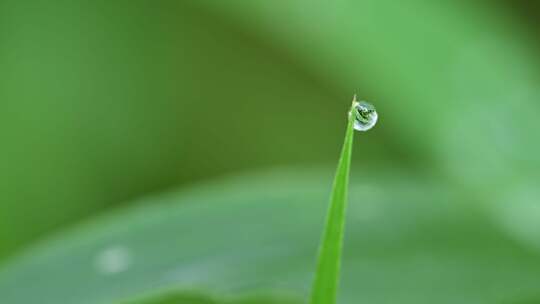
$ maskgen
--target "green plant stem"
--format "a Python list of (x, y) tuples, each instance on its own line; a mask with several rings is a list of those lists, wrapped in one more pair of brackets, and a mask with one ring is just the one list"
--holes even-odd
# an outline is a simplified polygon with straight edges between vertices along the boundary
[[(344, 234), (348, 187), (352, 148), (354, 131), (353, 127), (354, 119), (354, 115), (349, 114), (346, 133), (332, 188), (331, 197), (321, 244), (319, 250), (318, 264), (312, 289), (311, 300), (310, 304), (332, 304), (336, 302), (337, 293), (339, 282), (340, 266), (343, 240)], [(352, 113), (355, 101), (353, 101), (350, 114)]]

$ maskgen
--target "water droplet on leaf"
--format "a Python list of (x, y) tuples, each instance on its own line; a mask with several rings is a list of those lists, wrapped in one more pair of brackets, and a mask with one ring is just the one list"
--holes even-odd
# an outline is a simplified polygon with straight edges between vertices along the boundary
[(131, 252), (124, 246), (118, 245), (114, 245), (109, 247), (102, 250), (96, 255), (95, 260), (95, 266), (97, 271), (102, 274), (106, 275), (110, 275), (126, 271), (130, 267), (132, 260)]
[(364, 101), (356, 102), (355, 100), (354, 104), (353, 111), (352, 115), (354, 115), (354, 124), (353, 126), (355, 130), (362, 131), (366, 131), (372, 128), (376, 124), (378, 117), (378, 115), (374, 106)]

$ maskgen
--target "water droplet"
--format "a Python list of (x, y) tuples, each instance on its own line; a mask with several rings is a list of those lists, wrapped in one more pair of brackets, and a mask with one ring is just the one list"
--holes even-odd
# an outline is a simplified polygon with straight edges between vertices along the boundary
[(376, 124), (378, 117), (378, 115), (374, 106), (364, 101), (357, 102), (355, 96), (353, 113), (354, 117), (354, 129), (360, 131), (366, 131), (372, 128)]
[(102, 250), (96, 255), (95, 260), (95, 264), (96, 270), (100, 273), (105, 275), (109, 275), (118, 273), (126, 271), (129, 267), (131, 263), (131, 254), (128, 248), (124, 246), (119, 245), (115, 245)]

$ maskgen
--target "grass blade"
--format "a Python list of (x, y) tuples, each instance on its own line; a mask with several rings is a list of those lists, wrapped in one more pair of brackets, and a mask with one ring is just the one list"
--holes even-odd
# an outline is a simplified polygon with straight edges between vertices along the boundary
[(332, 188), (331, 197), (321, 244), (319, 250), (318, 262), (311, 294), (311, 304), (335, 304), (339, 280), (340, 265), (345, 223), (345, 214), (347, 202), (347, 197), (354, 130), (353, 126), (354, 118), (353, 112), (356, 101), (355, 97), (348, 116), (348, 122), (345, 137)]

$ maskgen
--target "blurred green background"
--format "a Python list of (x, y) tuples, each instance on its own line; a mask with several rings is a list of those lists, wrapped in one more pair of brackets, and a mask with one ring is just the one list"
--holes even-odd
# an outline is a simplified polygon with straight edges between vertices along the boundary
[[(160, 229), (161, 221), (151, 222), (154, 229), (141, 244), (155, 237), (195, 247), (229, 237), (203, 233), (224, 219), (230, 232), (245, 230), (244, 221), (259, 202), (269, 214), (281, 214), (277, 230), (270, 224), (252, 233), (296, 234), (307, 243), (292, 241), (290, 245), (305, 248), (283, 268), (312, 267), (332, 175), (342, 141), (347, 108), (354, 93), (376, 105), (380, 119), (373, 131), (356, 135), (352, 177), (358, 195), (351, 200), (353, 224), (356, 205), (370, 206), (370, 189), (387, 196), (371, 198), (389, 206), (386, 221), (357, 222), (350, 234), (373, 231), (372, 237), (349, 246), (351, 258), (363, 265), (345, 278), (343, 302), (355, 304), (355, 280), (366, 283), (370, 303), (390, 303), (417, 287), (405, 285), (421, 269), (417, 282), (432, 283), (433, 297), (464, 303), (540, 303), (540, 296), (534, 291), (540, 280), (540, 103), (540, 42), (537, 24), (540, 12), (535, 2), (517, 1), (312, 1), (30, 1), (0, 0), (0, 266), (0, 291), (15, 304), (21, 291), (14, 287), (35, 274), (58, 276), (89, 286), (87, 281), (48, 267), (62, 268), (62, 254), (50, 253), (47, 239), (55, 235), (54, 248), (93, 247), (93, 232), (76, 233), (81, 221), (89, 223), (114, 211), (110, 226), (130, 227), (129, 215), (137, 199), (180, 188), (180, 193), (205, 192), (192, 200), (207, 206), (188, 217), (181, 207), (190, 200), (183, 195), (171, 224), (207, 225), (184, 238)], [(310, 274), (297, 279), (287, 271), (275, 271), (275, 280), (283, 284), (269, 287), (262, 282), (255, 289), (306, 290)], [(124, 298), (163, 286), (200, 287), (188, 275), (186, 281), (132, 285), (120, 293)], [(95, 288), (100, 299), (79, 300), (87, 296), (75, 292), (67, 303), (103, 303), (121, 296)], [(305, 204), (298, 208), (311, 215), (308, 226), (295, 226), (299, 215), (287, 208), (291, 196)], [(475, 282), (466, 270), (482, 261), (493, 261), (492, 267), (507, 269), (504, 275), (482, 268)], [(391, 227), (419, 232), (415, 241), (388, 232)], [(256, 278), (273, 275), (237, 273), (238, 281), (260, 282)], [(370, 288), (366, 276), (377, 281), (377, 273), (393, 284)], [(36, 294), (54, 294), (55, 287), (34, 283)], [(149, 199), (141, 204), (159, 213), (161, 199)], [(230, 290), (216, 282), (204, 281), (203, 290)], [(437, 269), (439, 252), (447, 255), (446, 271)], [(410, 303), (433, 299), (424, 289)], [(368, 252), (373, 249), (374, 262), (354, 255)], [(452, 284), (457, 281), (472, 290), (465, 291)], [(247, 283), (231, 290), (251, 290)], [(412, 273), (410, 278), (397, 278), (401, 272)], [(487, 282), (493, 277), (503, 278), (495, 284)], [(309, 201), (321, 202), (311, 211)], [(389, 269), (387, 275), (370, 268)], [(499, 289), (521, 279), (517, 286)], [(414, 251), (414, 263), (405, 258)], [(370, 212), (359, 208), (359, 217)], [(376, 247), (387, 236), (387, 245)], [(429, 278), (440, 277), (440, 285)], [(396, 258), (386, 259), (389, 250)]]

